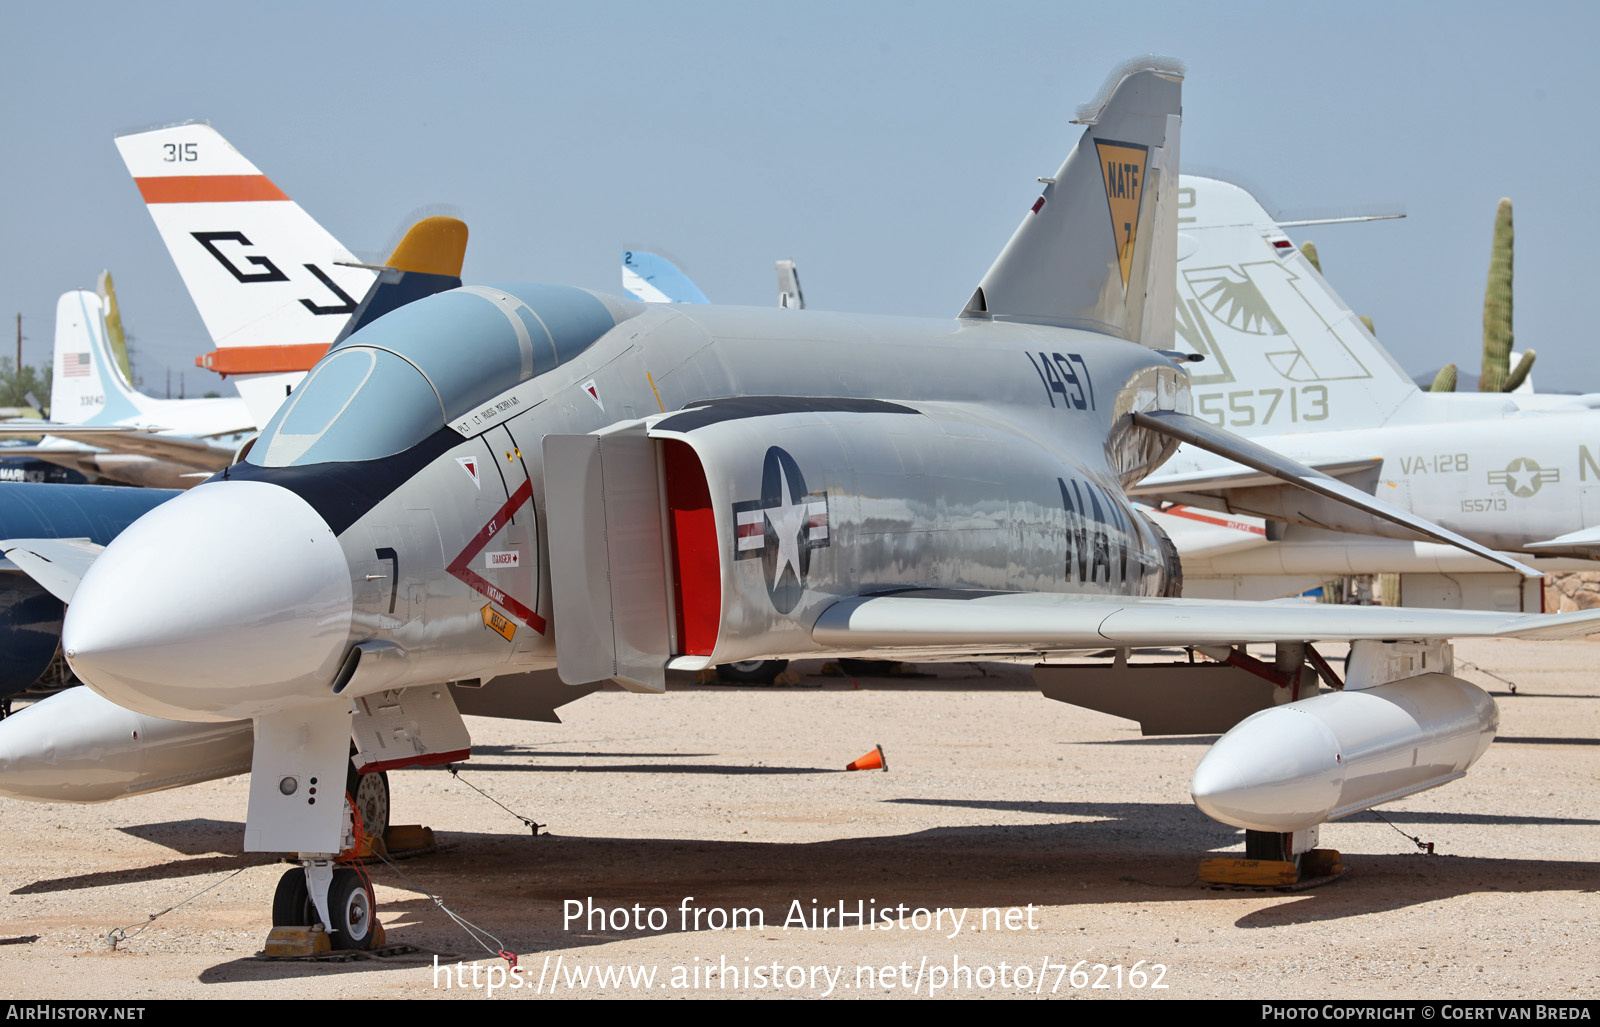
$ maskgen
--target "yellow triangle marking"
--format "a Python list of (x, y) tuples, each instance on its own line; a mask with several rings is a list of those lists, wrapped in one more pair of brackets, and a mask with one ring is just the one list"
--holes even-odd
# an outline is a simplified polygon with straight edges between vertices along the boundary
[(1097, 140), (1097, 144), (1123, 286), (1127, 289), (1139, 228), (1138, 219), (1149, 148), (1140, 145)]

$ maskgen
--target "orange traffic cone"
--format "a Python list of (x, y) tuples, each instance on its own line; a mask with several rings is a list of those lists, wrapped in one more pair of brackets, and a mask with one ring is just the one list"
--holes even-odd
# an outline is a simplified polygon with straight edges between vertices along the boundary
[(880, 769), (887, 772), (887, 759), (880, 744), (874, 749), (846, 766), (845, 771)]

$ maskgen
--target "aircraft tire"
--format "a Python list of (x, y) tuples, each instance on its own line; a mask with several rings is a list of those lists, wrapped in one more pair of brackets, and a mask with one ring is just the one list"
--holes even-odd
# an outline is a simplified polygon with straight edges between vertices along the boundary
[(272, 923), (274, 927), (283, 926), (309, 927), (320, 922), (310, 897), (304, 868), (297, 865), (288, 869), (280, 879), (276, 888), (272, 905)]
[(772, 684), (787, 666), (788, 660), (753, 660), (734, 663), (718, 665), (716, 669), (719, 679), (729, 682), (753, 684)]
[(330, 938), (333, 948), (344, 950), (366, 950), (373, 947), (377, 935), (376, 926), (375, 898), (369, 882), (357, 871), (349, 867), (340, 867), (334, 871), (328, 897), (329, 914), (333, 921)]
[(347, 794), (354, 803), (361, 819), (363, 831), (368, 835), (382, 839), (390, 825), (390, 790), (386, 772), (358, 774), (352, 764), (347, 775)]

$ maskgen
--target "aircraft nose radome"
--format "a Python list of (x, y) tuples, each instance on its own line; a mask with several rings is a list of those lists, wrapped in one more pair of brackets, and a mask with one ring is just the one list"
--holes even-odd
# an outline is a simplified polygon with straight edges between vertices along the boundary
[(111, 701), (149, 715), (184, 720), (239, 720), (296, 702), (325, 696), (347, 646), (352, 612), (351, 573), (337, 538), (323, 520), (304, 500), (277, 485), (248, 481), (205, 483), (142, 516), (109, 545), (84, 576), (69, 607), (63, 629), (63, 647), (76, 674)]
[(1338, 743), (1332, 732), (1318, 719), (1295, 709), (1279, 708), (1256, 713), (1233, 728), (1213, 745), (1192, 775), (1191, 792), (1196, 805), (1214, 820), (1259, 831), (1287, 832), (1325, 821), (1337, 804), (1345, 776)]

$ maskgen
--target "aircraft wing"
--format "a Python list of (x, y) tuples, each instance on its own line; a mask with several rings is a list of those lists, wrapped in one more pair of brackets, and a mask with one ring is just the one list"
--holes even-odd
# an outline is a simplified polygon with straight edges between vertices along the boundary
[(1283, 455), (1235, 435), (1195, 415), (1168, 410), (1153, 410), (1131, 414), (1135, 424), (1207, 451), (1334, 501), (1363, 510), (1372, 515), (1430, 538), (1453, 545), (1516, 571), (1529, 578), (1542, 576), (1539, 572), (1445, 528), (1385, 503), (1339, 479), (1306, 468)]
[[(1242, 466), (1235, 466), (1195, 471), (1152, 475), (1126, 490), (1132, 498), (1168, 495), (1179, 493), (1205, 493), (1230, 489), (1250, 488), (1280, 484), (1281, 479), (1269, 474)], [(1353, 458), (1353, 459), (1307, 464), (1311, 468), (1332, 478), (1339, 478), (1371, 468), (1380, 458)]]
[(62, 602), (71, 603), (79, 580), (105, 547), (85, 538), (19, 539), (0, 541), (0, 552)]
[[(200, 438), (163, 434), (161, 428), (111, 425), (102, 426), (60, 425), (48, 422), (33, 422), (31, 426), (13, 425), (0, 426), (0, 437), (46, 436), (91, 445), (110, 452), (158, 457), (191, 466), (219, 471), (233, 463), (234, 449), (209, 443)], [(60, 454), (43, 446), (29, 451), (18, 451), (10, 455), (34, 455), (46, 457)]]
[(1324, 605), (1294, 599), (1264, 602), (1032, 593), (996, 593), (930, 590), (843, 599), (824, 610), (811, 629), (813, 640), (836, 649), (880, 653), (906, 659), (957, 654), (1033, 654), (1115, 646), (1141, 647), (1353, 640), (1377, 638), (1415, 640), (1473, 637), (1566, 638), (1600, 632), (1600, 610), (1558, 615), (1530, 615), (1492, 612)]

